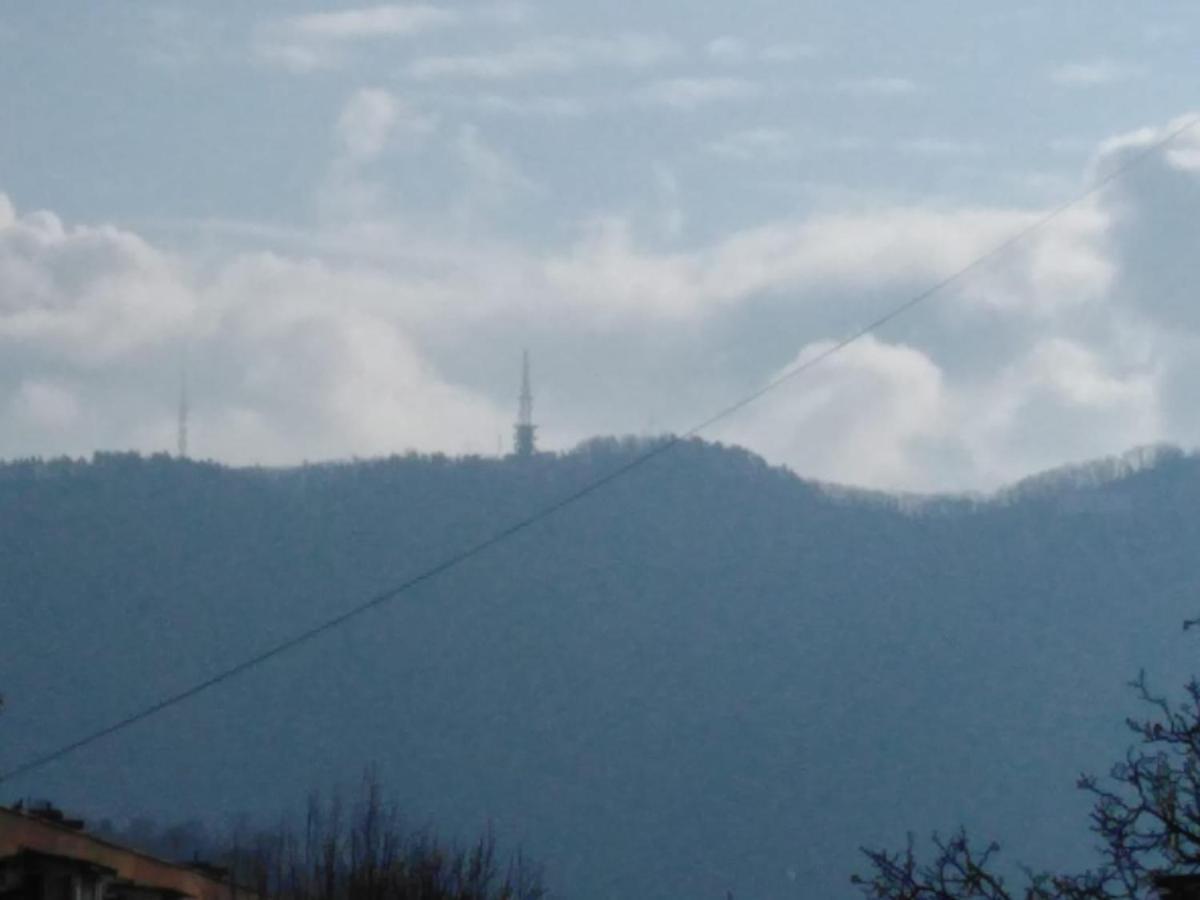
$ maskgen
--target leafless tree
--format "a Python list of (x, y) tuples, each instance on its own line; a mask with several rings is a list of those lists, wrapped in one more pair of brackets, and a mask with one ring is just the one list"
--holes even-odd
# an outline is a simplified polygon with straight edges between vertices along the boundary
[(545, 894), (540, 870), (530, 864), (519, 851), (503, 862), (497, 853), (496, 840), (490, 828), (467, 848), (446, 844), (428, 830), (405, 830), (397, 805), (386, 801), (377, 779), (368, 772), (357, 801), (349, 810), (338, 796), (326, 803), (311, 794), (301, 825), (285, 822), (274, 830), (251, 835), (239, 834), (226, 857), (238, 880), (266, 900), (540, 900)]
[(1095, 869), (1079, 874), (1025, 872), (1018, 886), (1007, 882), (996, 863), (997, 844), (975, 845), (962, 830), (947, 840), (934, 835), (931, 861), (918, 860), (911, 834), (906, 849), (899, 852), (864, 848), (870, 872), (852, 878), (867, 897), (883, 900), (1149, 900), (1158, 896), (1153, 883), (1158, 873), (1200, 874), (1200, 682), (1193, 678), (1185, 687), (1182, 699), (1174, 702), (1151, 689), (1143, 672), (1130, 684), (1148, 709), (1145, 717), (1126, 720), (1135, 740), (1121, 761), (1113, 766), (1106, 779), (1084, 774), (1077, 786), (1092, 796), (1090, 830), (1100, 839), (1101, 857)]

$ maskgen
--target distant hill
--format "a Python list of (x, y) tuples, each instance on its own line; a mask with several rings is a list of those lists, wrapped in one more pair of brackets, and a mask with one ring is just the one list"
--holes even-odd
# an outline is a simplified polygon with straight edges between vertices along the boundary
[[(742, 450), (690, 441), (512, 540), (343, 629), (10, 788), (89, 813), (220, 820), (238, 810), (273, 815), (312, 788), (350, 781), (371, 761), (414, 816), (469, 835), (490, 818), (503, 838), (522, 841), (570, 898), (849, 897), (860, 843), (901, 844), (905, 833), (967, 824), (1035, 867), (1087, 861), (1086, 800), (1071, 787), (1080, 769), (1104, 770), (1128, 742), (1120, 720), (1133, 706), (1124, 684), (1142, 666), (1170, 689), (1192, 669), (1197, 649), (1179, 624), (1200, 610), (1200, 459), (1171, 449), (1031, 480), (990, 498), (910, 498), (841, 490), (801, 479)], [(233, 469), (213, 464), (117, 454), (0, 464), (0, 685), (10, 704), (0, 724), (0, 768), (64, 742), (352, 605), (622, 464), (644, 448), (635, 441), (595, 440), (567, 454), (524, 460), (412, 456), (285, 469)]]

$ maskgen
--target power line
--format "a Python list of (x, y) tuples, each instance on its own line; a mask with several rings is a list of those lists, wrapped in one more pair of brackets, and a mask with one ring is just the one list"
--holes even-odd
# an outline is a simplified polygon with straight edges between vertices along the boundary
[(1158, 140), (1139, 150), (1076, 196), (1050, 210), (974, 260), (850, 334), (789, 369), (750, 394), (725, 407), (689, 429), (658, 444), (600, 478), (521, 519), (396, 586), (379, 593), (344, 612), (279, 643), (188, 688), (165, 697), (135, 713), (54, 750), (32, 758), (1, 774), (0, 784), (43, 767), (237, 677), (364, 614), (453, 569), (578, 502), (739, 411), (801, 375), (939, 293), (950, 288), (1071, 209), (1093, 197), (1200, 124), (1200, 115), (1189, 118)]

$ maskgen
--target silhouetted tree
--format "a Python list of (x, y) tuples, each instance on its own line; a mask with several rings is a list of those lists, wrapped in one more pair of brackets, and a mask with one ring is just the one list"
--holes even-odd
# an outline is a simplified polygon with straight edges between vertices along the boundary
[(996, 865), (997, 844), (980, 847), (961, 830), (948, 839), (933, 835), (933, 859), (923, 862), (917, 858), (911, 834), (905, 849), (898, 852), (864, 848), (871, 872), (851, 878), (868, 897), (884, 900), (1116, 900), (1147, 900), (1158, 896), (1153, 883), (1157, 873), (1200, 873), (1200, 683), (1194, 677), (1185, 685), (1183, 700), (1174, 702), (1151, 689), (1143, 671), (1131, 685), (1148, 709), (1147, 717), (1126, 719), (1137, 740), (1103, 780), (1093, 775), (1081, 775), (1077, 785), (1093, 797), (1089, 828), (1100, 839), (1101, 859), (1098, 867), (1082, 874), (1026, 873), (1019, 886), (1009, 884)]
[(339, 796), (326, 803), (311, 795), (301, 824), (286, 822), (273, 831), (235, 835), (224, 857), (238, 882), (253, 889), (262, 900), (539, 900), (546, 894), (540, 871), (519, 852), (501, 860), (491, 828), (467, 847), (446, 844), (428, 830), (405, 830), (396, 804), (385, 800), (377, 778), (369, 772), (364, 778), (361, 793), (349, 812)]

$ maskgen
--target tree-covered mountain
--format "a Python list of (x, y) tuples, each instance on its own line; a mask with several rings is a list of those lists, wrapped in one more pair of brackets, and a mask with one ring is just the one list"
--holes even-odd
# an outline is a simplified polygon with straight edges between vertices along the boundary
[[(1127, 741), (1120, 719), (1134, 704), (1123, 685), (1142, 666), (1171, 686), (1188, 671), (1196, 650), (1179, 626), (1200, 607), (1200, 458), (1168, 450), (1030, 481), (990, 498), (895, 498), (810, 483), (740, 450), (692, 441), (673, 449), (501, 545), (292, 653), (3, 789), (6, 798), (42, 794), (85, 814), (219, 818), (240, 811), (272, 815), (311, 788), (352, 780), (372, 761), (414, 816), (468, 834), (488, 820), (547, 865), (549, 882), (573, 897), (849, 897), (859, 844), (896, 845), (906, 831), (965, 825), (1006, 839), (1007, 854), (1040, 867), (1086, 864), (1090, 837), (1078, 827), (1088, 803), (1072, 789), (1079, 770), (1103, 768)], [(601, 439), (559, 456), (498, 460), (410, 456), (288, 469), (232, 469), (208, 463), (108, 454), (89, 460), (20, 461), (0, 466), (0, 685), (10, 704), (0, 724), (0, 769), (73, 739), (392, 586), (625, 463), (645, 447)]]

